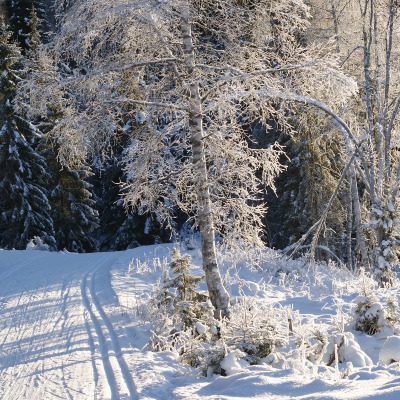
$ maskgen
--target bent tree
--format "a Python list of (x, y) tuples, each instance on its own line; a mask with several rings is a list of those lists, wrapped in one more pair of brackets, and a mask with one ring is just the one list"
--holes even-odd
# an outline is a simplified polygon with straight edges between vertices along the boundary
[(314, 44), (306, 45), (301, 36), (308, 25), (309, 12), (302, 0), (224, 1), (177, 0), (171, 1), (117, 0), (111, 3), (103, 0), (77, 1), (64, 10), (59, 32), (52, 45), (53, 55), (71, 67), (71, 75), (64, 77), (60, 84), (76, 102), (76, 113), (64, 121), (59, 141), (61, 158), (71, 153), (71, 145), (80, 147), (82, 151), (74, 150), (73, 154), (84, 157), (94, 144), (106, 142), (115, 129), (116, 121), (125, 120), (124, 128), (132, 133), (131, 145), (126, 149), (125, 166), (128, 181), (124, 187), (126, 205), (142, 212), (152, 212), (162, 221), (170, 222), (176, 209), (184, 210), (199, 228), (202, 242), (203, 265), (210, 297), (217, 317), (229, 316), (229, 296), (223, 285), (216, 256), (216, 234), (231, 246), (239, 244), (261, 245), (262, 221), (266, 206), (260, 201), (260, 194), (267, 187), (274, 189), (273, 179), (282, 169), (279, 159), (283, 151), (277, 144), (265, 149), (256, 149), (247, 127), (254, 121), (264, 125), (266, 133), (272, 119), (289, 132), (288, 117), (293, 115), (289, 109), (265, 95), (267, 91), (294, 92), (303, 89), (309, 95), (320, 98), (339, 111), (356, 89), (355, 83), (344, 75), (329, 52)]
[[(356, 79), (360, 88), (359, 93), (349, 105), (349, 110), (340, 114), (347, 122), (357, 140), (363, 144), (357, 149), (353, 167), (348, 178), (353, 203), (354, 219), (358, 249), (361, 254), (359, 265), (371, 270), (382, 284), (393, 282), (392, 265), (397, 262), (397, 250), (399, 243), (399, 221), (398, 216), (400, 171), (399, 134), (400, 78), (397, 66), (400, 39), (399, 18), (399, 2), (392, 0), (361, 0), (350, 2), (339, 0), (331, 0), (330, 4), (320, 21), (325, 20), (323, 28), (326, 32), (326, 21), (331, 20), (332, 33), (334, 33), (337, 53), (341, 60), (345, 71)], [(347, 144), (349, 154), (354, 152), (355, 148), (348, 139)], [(314, 7), (322, 10), (315, 1)], [(361, 200), (359, 193), (364, 193)], [(357, 188), (358, 183), (362, 188)]]

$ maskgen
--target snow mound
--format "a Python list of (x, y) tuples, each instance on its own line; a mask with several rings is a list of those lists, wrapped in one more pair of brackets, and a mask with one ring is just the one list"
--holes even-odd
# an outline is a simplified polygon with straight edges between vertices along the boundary
[(388, 337), (381, 350), (379, 356), (379, 360), (381, 365), (388, 365), (394, 362), (400, 362), (400, 337), (396, 336), (390, 336), (392, 337)]
[(226, 371), (225, 372), (227, 376), (232, 375), (241, 371), (241, 369), (248, 366), (248, 364), (245, 360), (241, 359), (242, 356), (243, 358), (246, 354), (237, 349), (233, 351), (228, 353), (221, 362), (221, 368)]
[[(347, 332), (343, 333), (339, 333), (334, 336), (329, 343), (324, 354), (323, 358), (323, 362), (329, 365), (333, 364), (336, 357), (335, 353), (337, 351), (338, 362), (343, 363), (351, 363), (355, 367), (359, 368), (368, 367), (373, 365), (371, 358), (363, 351), (351, 332)], [(337, 350), (335, 351), (335, 346)]]
[(35, 236), (34, 238), (30, 240), (26, 247), (26, 250), (34, 250), (45, 251), (49, 251), (49, 246), (45, 243), (43, 241), (41, 237)]

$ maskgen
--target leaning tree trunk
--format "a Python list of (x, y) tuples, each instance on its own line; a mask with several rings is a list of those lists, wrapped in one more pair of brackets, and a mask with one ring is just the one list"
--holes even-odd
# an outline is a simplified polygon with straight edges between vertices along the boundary
[(229, 316), (229, 296), (223, 285), (217, 261), (215, 242), (215, 235), (207, 167), (204, 148), (203, 137), (202, 105), (199, 90), (199, 83), (195, 76), (195, 61), (188, 5), (182, 10), (181, 17), (181, 25), (187, 75), (189, 83), (188, 91), (189, 99), (189, 125), (191, 133), (191, 139), (193, 163), (194, 179), (198, 205), (198, 216), (201, 238), (203, 265), (207, 285), (211, 302), (215, 309), (215, 316), (218, 318)]

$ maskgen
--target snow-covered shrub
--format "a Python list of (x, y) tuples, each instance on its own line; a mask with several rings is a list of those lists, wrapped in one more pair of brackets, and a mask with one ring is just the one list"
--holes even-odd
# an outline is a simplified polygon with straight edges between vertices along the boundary
[(213, 315), (213, 309), (206, 295), (198, 292), (197, 288), (200, 278), (190, 274), (191, 260), (189, 256), (181, 256), (178, 250), (174, 250), (170, 269), (164, 271), (163, 279), (154, 294), (150, 303), (152, 310), (153, 331), (149, 346), (152, 351), (168, 350), (179, 354), (182, 362), (198, 369), (202, 375), (219, 374), (228, 374), (250, 364), (257, 364), (273, 352), (286, 341), (289, 334), (288, 310), (284, 308), (277, 308), (262, 301), (248, 300), (244, 297), (232, 305), (231, 318), (220, 321), (215, 319)]
[(34, 238), (29, 241), (26, 247), (26, 250), (32, 250), (49, 251), (49, 245), (43, 242), (42, 238), (37, 236), (34, 237)]
[(354, 326), (357, 331), (361, 331), (371, 335), (375, 334), (389, 328), (393, 333), (400, 322), (399, 310), (399, 306), (396, 298), (392, 297), (388, 297), (385, 302), (379, 302), (375, 297), (371, 296), (366, 297), (360, 295), (355, 300), (356, 305), (354, 315)]
[(358, 278), (360, 290), (360, 294), (355, 300), (355, 306), (354, 310), (353, 323), (355, 330), (367, 333), (367, 334), (372, 335), (382, 331), (387, 328), (390, 328), (393, 332), (397, 324), (398, 326), (400, 319), (400, 312), (397, 298), (389, 295), (386, 299), (379, 299), (376, 297), (377, 289), (376, 282), (363, 270), (361, 270)]
[(351, 332), (347, 332), (345, 333), (338, 333), (333, 335), (327, 346), (322, 358), (322, 360), (326, 365), (331, 366), (334, 362), (343, 363), (351, 363), (355, 367), (364, 367), (373, 365), (372, 361), (368, 355), (364, 352), (362, 350)]
[(209, 334), (205, 337), (188, 337), (186, 342), (185, 349), (181, 356), (181, 361), (197, 369), (201, 375), (210, 376), (213, 374), (225, 374), (221, 366), (221, 363), (225, 357), (227, 351), (227, 347), (223, 340), (217, 339), (215, 340), (209, 339)]
[(383, 307), (381, 303), (376, 301), (373, 297), (366, 297), (359, 295), (355, 300), (356, 305), (355, 312), (355, 329), (366, 333), (370, 335), (373, 335), (381, 331), (381, 329), (385, 326), (386, 322)]
[(304, 358), (316, 365), (320, 363), (324, 352), (326, 348), (328, 340), (328, 336), (326, 332), (320, 329), (316, 329), (307, 335), (300, 338), (296, 341), (297, 348), (303, 352), (304, 352)]
[(391, 295), (387, 297), (386, 302), (385, 313), (385, 317), (391, 327), (396, 327), (399, 325), (400, 321), (400, 308), (398, 302), (397, 296)]
[[(217, 374), (228, 375), (235, 372), (248, 365), (257, 364), (262, 361), (269, 362), (272, 354), (276, 354), (275, 350), (284, 344), (287, 339), (288, 331), (287, 314), (286, 310), (274, 308), (270, 305), (250, 303), (244, 300), (232, 306), (230, 320), (214, 321), (214, 325), (201, 329), (202, 333), (198, 333), (198, 323), (192, 330), (192, 336), (187, 338), (181, 356), (182, 361), (198, 369), (204, 375)], [(188, 335), (188, 329), (184, 334)], [(280, 358), (276, 356), (274, 360)], [(211, 318), (207, 323), (210, 324)]]
[(266, 357), (278, 347), (281, 347), (287, 340), (289, 334), (288, 313), (286, 309), (282, 308), (275, 308), (268, 304), (258, 303), (254, 300), (250, 300), (242, 298), (232, 307), (230, 320), (225, 320), (221, 327), (221, 336), (230, 348), (242, 351), (245, 355), (245, 359), (251, 364), (257, 364), (262, 359)]
[(226, 375), (231, 375), (237, 372), (240, 372), (241, 369), (249, 365), (245, 359), (247, 354), (238, 349), (234, 349), (234, 350), (227, 353), (220, 363), (220, 368), (224, 371)]
[(379, 356), (379, 360), (381, 365), (387, 365), (391, 364), (395, 362), (400, 362), (400, 337), (396, 336), (389, 336), (386, 341), (382, 347)]

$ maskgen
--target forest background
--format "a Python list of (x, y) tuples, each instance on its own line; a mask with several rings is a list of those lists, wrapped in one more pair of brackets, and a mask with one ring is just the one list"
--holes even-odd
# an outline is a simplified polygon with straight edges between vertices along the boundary
[[(188, 76), (177, 57), (191, 52), (176, 40), (184, 26), (176, 27), (177, 16), (188, 10), (194, 43), (204, 113), (202, 122), (207, 128), (205, 157), (208, 174), (217, 240), (229, 246), (255, 235), (262, 245), (291, 252), (311, 251), (318, 260), (331, 259), (353, 269), (362, 266), (373, 272), (383, 284), (390, 284), (397, 261), (399, 161), (398, 143), (399, 75), (398, 4), (395, 0), (265, 1), (195, 1), (133, 2), (71, 1), (67, 2), (8, 0), (2, 6), (4, 17), (0, 29), (0, 80), (0, 248), (24, 249), (32, 240), (42, 243), (50, 249), (83, 252), (123, 250), (145, 244), (190, 239), (198, 228), (197, 210), (192, 201), (193, 172), (187, 165), (195, 150), (182, 139), (187, 125), (183, 122), (185, 87), (178, 84)], [(240, 34), (233, 28), (232, 20), (244, 31)], [(142, 60), (152, 53), (156, 61)], [(216, 113), (213, 105), (225, 101)], [(256, 228), (255, 234), (246, 228), (250, 224)], [(159, 142), (169, 150), (160, 149)]]

